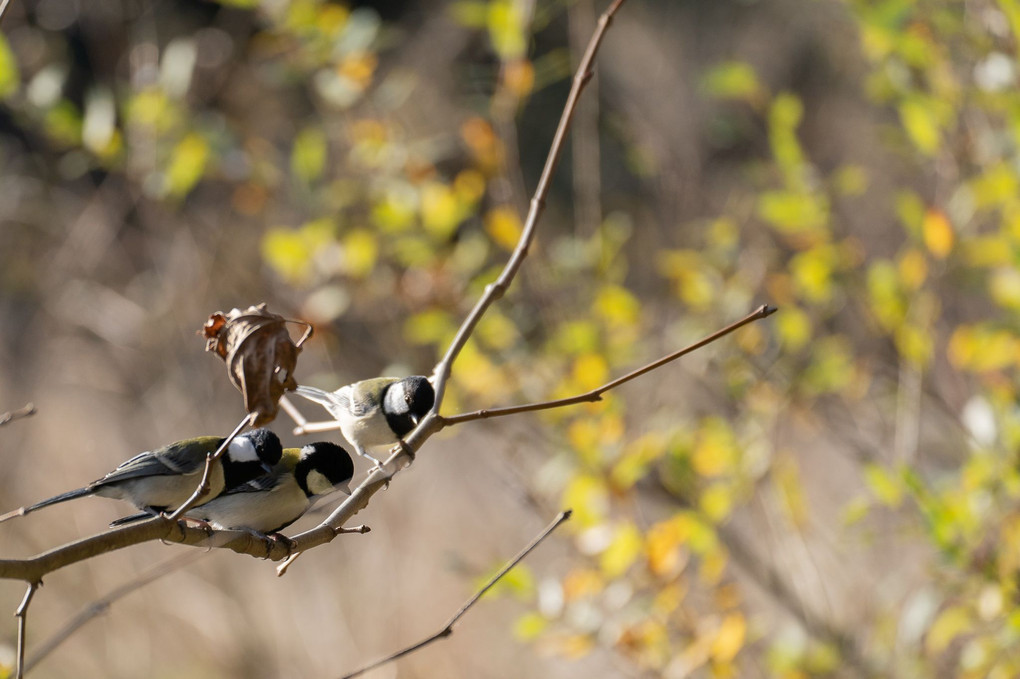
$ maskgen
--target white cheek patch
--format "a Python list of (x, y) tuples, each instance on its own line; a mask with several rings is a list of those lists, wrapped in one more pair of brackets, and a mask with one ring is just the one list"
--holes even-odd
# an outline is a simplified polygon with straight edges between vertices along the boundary
[(226, 452), (232, 461), (241, 462), (255, 462), (259, 461), (258, 455), (255, 446), (249, 438), (245, 437), (236, 437), (231, 441)]
[(308, 473), (306, 482), (309, 492), (315, 495), (321, 495), (329, 493), (335, 489), (333, 485), (325, 475), (317, 471), (313, 470)]

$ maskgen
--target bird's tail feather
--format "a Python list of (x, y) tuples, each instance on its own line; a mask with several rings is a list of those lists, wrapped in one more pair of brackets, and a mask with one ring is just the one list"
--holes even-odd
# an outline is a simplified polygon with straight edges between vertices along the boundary
[(93, 493), (93, 489), (86, 487), (66, 492), (25, 507), (0, 515), (0, 523), (15, 517), (24, 515), (47, 506), (90, 495)]
[(325, 406), (330, 406), (335, 405), (336, 401), (332, 393), (313, 387), (299, 385), (295, 391), (295, 393), (307, 399)]
[(153, 514), (144, 512), (132, 515), (131, 515), (114, 520), (109, 524), (110, 528), (137, 522), (146, 519), (152, 518)]

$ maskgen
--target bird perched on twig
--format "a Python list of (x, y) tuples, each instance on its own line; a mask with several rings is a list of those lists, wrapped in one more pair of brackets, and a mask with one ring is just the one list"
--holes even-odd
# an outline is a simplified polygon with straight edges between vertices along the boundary
[[(353, 476), (354, 468), (350, 455), (341, 447), (331, 442), (316, 442), (300, 448), (291, 448), (284, 450), (282, 459), (269, 473), (225, 491), (212, 500), (185, 513), (186, 518), (196, 520), (218, 530), (234, 529), (248, 531), (260, 537), (271, 536), (300, 518), (312, 505), (315, 499), (338, 490), (350, 496), (349, 483)], [(117, 525), (146, 517), (139, 515), (118, 520)], [(276, 539), (286, 539), (279, 535)]]
[[(104, 476), (81, 488), (58, 495), (0, 516), (0, 522), (35, 511), (44, 507), (82, 497), (93, 495), (129, 501), (145, 512), (143, 516), (154, 516), (177, 507), (189, 499), (196, 489), (204, 471), (207, 457), (218, 449), (224, 441), (224, 437), (204, 436), (176, 442), (153, 451), (146, 451), (126, 461)], [(260, 428), (236, 436), (223, 453), (212, 465), (209, 478), (210, 492), (202, 499), (207, 502), (228, 487), (236, 486), (267, 472), (280, 462), (283, 450), (278, 436), (267, 429)]]
[(385, 377), (366, 380), (342, 387), (333, 393), (312, 387), (299, 385), (295, 393), (322, 405), (339, 424), (344, 437), (353, 445), (358, 455), (372, 460), (377, 466), (381, 466), (379, 461), (367, 452), (367, 448), (391, 446), (413, 430), (434, 405), (435, 393), (431, 384), (425, 376), (413, 376), (404, 378)]

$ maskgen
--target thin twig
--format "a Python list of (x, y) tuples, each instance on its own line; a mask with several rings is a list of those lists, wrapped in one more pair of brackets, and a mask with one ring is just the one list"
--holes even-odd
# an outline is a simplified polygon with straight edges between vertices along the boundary
[(0, 0), (0, 20), (1, 22), (6, 10), (9, 3), (9, 0)]
[(452, 425), (470, 421), (567, 406), (585, 402), (598, 402), (604, 393), (713, 342), (752, 322), (762, 319), (774, 313), (778, 309), (767, 305), (763, 305), (742, 319), (713, 333), (694, 343), (631, 372), (588, 392), (570, 397), (555, 400), (521, 405), (479, 410), (441, 418), (445, 425)]
[(37, 412), (33, 403), (29, 403), (24, 406), (16, 410), (0, 414), (0, 426), (5, 425), (15, 420), (34, 415)]
[(370, 664), (342, 677), (342, 679), (352, 679), (380, 666), (398, 659), (422, 648), (439, 639), (450, 636), (453, 631), (453, 627), (468, 610), (473, 607), (478, 600), (554, 531), (557, 527), (570, 518), (573, 510), (567, 509), (558, 515), (554, 521), (548, 526), (511, 560), (465, 603), (461, 607), (449, 620), (441, 630), (423, 640)]
[(254, 414), (247, 414), (239, 423), (227, 438), (223, 441), (215, 452), (207, 455), (205, 467), (200, 481), (196, 489), (190, 497), (171, 514), (167, 518), (172, 521), (177, 519), (194, 506), (199, 500), (210, 492), (210, 480), (212, 466), (224, 453), (230, 444), (242, 430), (252, 422), (255, 416)]
[(28, 583), (28, 586), (24, 598), (16, 610), (15, 615), (18, 619), (17, 646), (17, 662), (15, 675), (17, 679), (22, 679), (25, 671), (24, 663), (27, 620), (27, 616), (28, 608), (33, 598), (36, 591), (41, 585), (41, 580), (36, 580)]

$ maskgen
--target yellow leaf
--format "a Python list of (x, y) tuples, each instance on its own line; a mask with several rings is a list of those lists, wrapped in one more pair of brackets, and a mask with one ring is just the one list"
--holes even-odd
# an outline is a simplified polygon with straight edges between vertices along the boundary
[(459, 172), (455, 177), (453, 186), (458, 198), (463, 204), (474, 205), (484, 195), (486, 187), (485, 178), (483, 174), (476, 170), (471, 169), (467, 169)]
[(972, 616), (968, 610), (962, 606), (951, 606), (942, 611), (929, 628), (926, 639), (926, 646), (929, 652), (936, 654), (943, 652), (958, 636), (972, 629), (973, 625)]
[(600, 556), (600, 568), (607, 578), (613, 579), (622, 576), (631, 566), (642, 552), (644, 545), (643, 534), (632, 524), (626, 523), (618, 527), (609, 546)]
[(597, 313), (610, 325), (633, 325), (638, 321), (640, 310), (640, 304), (633, 294), (624, 288), (614, 285), (605, 285), (599, 289), (594, 306)]
[(498, 245), (507, 251), (511, 251), (516, 247), (523, 229), (523, 226), (516, 211), (507, 206), (493, 208), (487, 213), (485, 219), (485, 227), (487, 232)]
[(509, 0), (494, 0), (489, 4), (488, 23), (489, 37), (495, 50), (502, 60), (506, 60), (521, 57), (525, 54), (527, 41), (524, 31), (525, 22), (518, 4)]
[(931, 253), (938, 259), (944, 259), (951, 251), (954, 241), (954, 235), (951, 225), (943, 212), (935, 209), (929, 209), (925, 214), (922, 224), (922, 233), (925, 244)]
[(810, 317), (803, 311), (797, 307), (784, 305), (781, 313), (776, 316), (775, 320), (776, 332), (781, 342), (791, 351), (796, 351), (804, 347), (811, 338), (813, 332)]
[(647, 532), (645, 547), (649, 570), (654, 574), (664, 578), (673, 578), (682, 571), (688, 560), (688, 555), (681, 548), (684, 542), (689, 538), (692, 527), (692, 520), (683, 513), (668, 520), (653, 524)]
[(588, 353), (580, 356), (575, 360), (572, 375), (574, 380), (582, 391), (589, 391), (606, 383), (609, 378), (609, 367), (607, 361), (600, 353)]
[(797, 254), (791, 259), (789, 267), (796, 287), (806, 299), (813, 302), (824, 302), (831, 298), (832, 292), (832, 276), (835, 263), (835, 254), (830, 246), (820, 246)]
[(915, 291), (921, 287), (927, 277), (928, 269), (927, 262), (923, 254), (918, 249), (910, 248), (901, 257), (899, 261), (898, 268), (899, 278), (905, 289), (911, 291)]
[(708, 418), (702, 425), (692, 455), (692, 465), (698, 474), (708, 477), (716, 477), (733, 471), (739, 459), (739, 452), (732, 431), (729, 426), (724, 420), (717, 418)]
[(596, 477), (588, 475), (578, 475), (571, 480), (563, 494), (562, 506), (573, 508), (573, 521), (581, 528), (589, 527), (602, 521), (608, 512), (609, 504), (608, 492), (603, 481)]
[(444, 239), (450, 237), (462, 218), (462, 212), (456, 195), (450, 187), (440, 182), (428, 182), (421, 189), (421, 207), (423, 226), (434, 236)]
[(716, 483), (710, 485), (703, 490), (699, 498), (699, 506), (709, 520), (716, 523), (720, 522), (730, 514), (734, 503), (734, 489), (725, 484)]
[(898, 480), (893, 479), (884, 468), (876, 464), (869, 464), (864, 467), (865, 481), (877, 499), (887, 506), (894, 508), (900, 506), (903, 500), (904, 493), (902, 485)]
[(210, 151), (208, 144), (202, 136), (196, 133), (190, 133), (181, 140), (175, 147), (171, 155), (164, 182), (164, 189), (170, 195), (178, 197), (184, 196), (191, 190), (204, 174)]
[(731, 613), (724, 618), (711, 644), (710, 653), (714, 660), (718, 662), (728, 662), (733, 660), (744, 645), (746, 634), (746, 621), (743, 615), (739, 613)]
[(356, 229), (351, 231), (343, 238), (342, 247), (344, 267), (347, 274), (356, 278), (364, 277), (372, 271), (376, 263), (378, 252), (378, 244), (375, 234), (365, 229)]
[(917, 99), (908, 99), (899, 106), (899, 112), (902, 123), (910, 139), (918, 149), (927, 155), (933, 155), (938, 149), (941, 142), (941, 132), (935, 115), (926, 103)]
[(525, 642), (534, 640), (542, 634), (548, 626), (548, 620), (538, 613), (534, 612), (529, 612), (518, 618), (515, 622), (513, 628), (513, 634), (517, 639)]
[(417, 209), (417, 198), (413, 189), (405, 184), (395, 184), (386, 191), (383, 197), (372, 206), (372, 220), (382, 231), (391, 233), (404, 231), (413, 224)]

